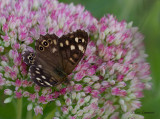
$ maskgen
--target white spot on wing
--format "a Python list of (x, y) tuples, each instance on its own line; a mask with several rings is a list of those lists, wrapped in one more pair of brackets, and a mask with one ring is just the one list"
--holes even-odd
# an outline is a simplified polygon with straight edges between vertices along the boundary
[(66, 45), (69, 45), (69, 41), (67, 40), (65, 41)]
[(78, 46), (78, 47), (80, 51), (84, 52), (84, 50), (83, 46), (79, 45)]
[(63, 47), (63, 43), (60, 43), (60, 47)]
[(84, 42), (84, 39), (82, 39), (82, 42)]
[(44, 83), (39, 83), (42, 85), (44, 85)]
[(78, 44), (78, 37), (76, 37), (75, 40)]
[(37, 77), (36, 79), (39, 81), (41, 81), (41, 79)]
[(42, 68), (42, 65), (38, 65), (39, 68)]
[(72, 45), (70, 46), (71, 50), (74, 50), (76, 48), (74, 47), (76, 46)]
[(40, 72), (38, 71), (34, 71), (38, 74), (40, 74)]
[(71, 58), (69, 58), (70, 61), (74, 63), (75, 63), (73, 59)]
[(57, 46), (57, 44), (56, 40), (53, 40), (55, 46), (56, 44)]
[(49, 82), (45, 81), (44, 82), (45, 84), (49, 86), (52, 86)]
[(73, 38), (74, 36), (72, 33), (71, 34), (70, 38)]
[(42, 78), (45, 79), (46, 79), (46, 77), (42, 75)]
[(57, 51), (56, 48), (53, 48), (52, 51), (54, 53)]

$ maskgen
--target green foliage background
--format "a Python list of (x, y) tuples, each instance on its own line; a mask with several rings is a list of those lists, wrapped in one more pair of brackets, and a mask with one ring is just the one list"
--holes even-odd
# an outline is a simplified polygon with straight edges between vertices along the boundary
[[(112, 14), (117, 17), (118, 21), (125, 20), (128, 22), (133, 21), (133, 26), (137, 26), (139, 27), (139, 31), (143, 33), (145, 36), (145, 40), (144, 40), (146, 48), (146, 52), (149, 56), (147, 59), (151, 66), (152, 80), (153, 86), (152, 90), (148, 91), (145, 91), (145, 96), (142, 100), (142, 108), (136, 112), (144, 115), (145, 119), (160, 119), (160, 112), (159, 114), (160, 106), (160, 54), (160, 0), (58, 0), (61, 2), (71, 3), (72, 2), (75, 4), (81, 4), (85, 6), (85, 8), (91, 12), (93, 16), (97, 17), (98, 19), (102, 17), (106, 14)], [(16, 119), (16, 111), (18, 114), (18, 109), (13, 107), (15, 107), (15, 102), (8, 104), (3, 104), (3, 102), (5, 98), (2, 91), (0, 89), (0, 119)], [(26, 106), (23, 106), (23, 115), (26, 115)], [(154, 112), (152, 113), (145, 113), (143, 112)], [(34, 119), (38, 119), (38, 117), (36, 118)], [(25, 101), (22, 102), (25, 103)]]

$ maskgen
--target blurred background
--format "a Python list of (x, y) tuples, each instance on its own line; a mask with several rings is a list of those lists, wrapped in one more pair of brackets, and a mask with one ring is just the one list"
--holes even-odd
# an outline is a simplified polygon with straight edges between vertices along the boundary
[[(160, 119), (160, 112), (159, 114), (160, 108), (160, 57), (160, 0), (58, 0), (61, 2), (71, 3), (72, 2), (75, 4), (82, 4), (87, 10), (91, 12), (93, 16), (97, 17), (98, 19), (102, 17), (106, 14), (112, 14), (117, 17), (118, 21), (125, 20), (128, 22), (133, 21), (133, 26), (137, 26), (139, 27), (139, 31), (144, 34), (145, 38), (144, 42), (145, 44), (146, 52), (149, 56), (147, 59), (151, 66), (151, 74), (153, 79), (152, 80), (153, 85), (152, 90), (144, 92), (145, 96), (141, 99), (142, 103), (142, 108), (136, 111), (143, 115), (144, 115), (145, 119)], [(5, 99), (3, 92), (0, 92), (1, 96), (0, 97), (0, 119), (10, 119), (11, 115), (15, 118), (15, 114), (14, 103), (7, 104), (3, 104), (3, 100)], [(154, 112), (152, 113), (144, 113), (142, 112)], [(22, 110), (25, 111), (27, 110)]]
[[(128, 22), (133, 21), (133, 26), (137, 26), (139, 27), (139, 31), (144, 34), (145, 38), (144, 40), (146, 51), (146, 52), (149, 56), (147, 59), (151, 66), (151, 72), (153, 87), (152, 85), (152, 90), (148, 91), (148, 90), (144, 92), (144, 98), (141, 99), (142, 103), (142, 108), (139, 110), (137, 110), (138, 113), (144, 115), (145, 119), (160, 119), (160, 112), (159, 114), (160, 108), (160, 0), (60, 0), (58, 1), (69, 3), (73, 2), (75, 4), (80, 4), (84, 5), (87, 10), (91, 12), (93, 16), (98, 18), (99, 19), (102, 17), (106, 14), (113, 14), (119, 20), (117, 21), (125, 20)], [(146, 112), (153, 112), (151, 113), (144, 113)]]

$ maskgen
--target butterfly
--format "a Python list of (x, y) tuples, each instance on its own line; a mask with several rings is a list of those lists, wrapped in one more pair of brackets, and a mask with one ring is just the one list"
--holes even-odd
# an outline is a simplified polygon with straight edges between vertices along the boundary
[(40, 35), (40, 39), (36, 40), (35, 48), (35, 52), (28, 51), (24, 51), (22, 55), (23, 59), (23, 60), (29, 67), (29, 71), (30, 77), (34, 82), (40, 86), (45, 87), (52, 87), (60, 84), (65, 81), (67, 81), (67, 77), (75, 68), (82, 58), (85, 52), (88, 42), (88, 35), (86, 31), (78, 29), (80, 30), (74, 31), (76, 32), (69, 33), (66, 35), (61, 36), (60, 38), (58, 37), (54, 34), (50, 35), (48, 34), (44, 35)]

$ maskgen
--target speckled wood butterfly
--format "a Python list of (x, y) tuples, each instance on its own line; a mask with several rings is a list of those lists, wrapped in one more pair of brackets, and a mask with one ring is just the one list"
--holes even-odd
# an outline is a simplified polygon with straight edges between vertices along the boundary
[(47, 87), (49, 87), (57, 85), (67, 80), (67, 75), (69, 75), (74, 69), (81, 59), (85, 52), (88, 42), (88, 35), (85, 31), (81, 30), (77, 30), (76, 32), (70, 33), (59, 38), (54, 34), (51, 35), (47, 34), (44, 36), (41, 35), (39, 39), (36, 42), (35, 48), (35, 52), (26, 51), (22, 54), (23, 58), (23, 60), (29, 67), (29, 71), (31, 78), (34, 82), (40, 86)]

